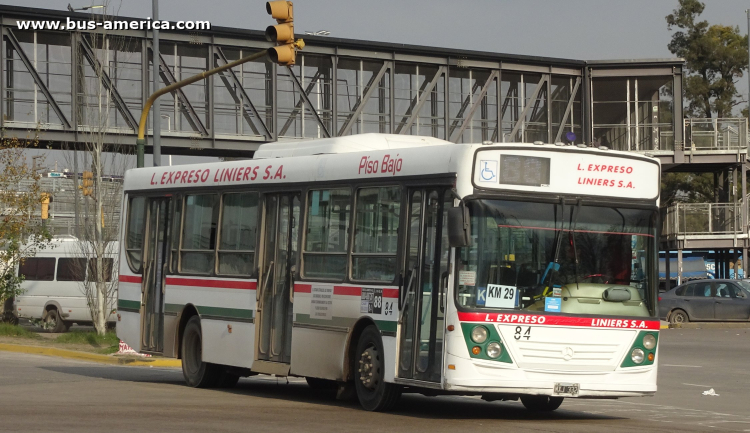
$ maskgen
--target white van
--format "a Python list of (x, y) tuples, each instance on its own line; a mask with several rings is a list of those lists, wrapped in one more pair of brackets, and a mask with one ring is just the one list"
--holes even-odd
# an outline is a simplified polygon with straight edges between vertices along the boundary
[[(35, 257), (26, 258), (18, 267), (18, 273), (26, 278), (21, 286), (23, 293), (15, 298), (14, 309), (16, 317), (43, 321), (45, 329), (51, 332), (65, 332), (74, 323), (81, 325), (91, 324), (92, 320), (83, 286), (83, 282), (95, 272), (95, 259), (86, 259), (82, 253), (78, 240), (73, 239), (55, 239), (52, 247), (38, 251)], [(105, 278), (108, 282), (114, 279), (116, 285), (117, 275), (112, 275), (118, 268), (116, 264), (119, 245), (115, 242), (107, 248), (112, 252), (105, 257), (104, 268)], [(115, 311), (116, 290), (107, 303), (112, 312), (106, 321), (114, 323), (116, 318)]]

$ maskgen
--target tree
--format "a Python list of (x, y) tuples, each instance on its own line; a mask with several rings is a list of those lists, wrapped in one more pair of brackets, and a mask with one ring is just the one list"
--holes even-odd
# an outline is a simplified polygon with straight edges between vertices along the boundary
[(17, 275), (16, 268), (24, 259), (34, 256), (38, 250), (47, 247), (51, 241), (51, 235), (40, 216), (43, 200), (46, 196), (39, 183), (40, 176), (29, 166), (24, 150), (28, 147), (33, 147), (37, 144), (32, 140), (23, 140), (3, 137), (0, 141), (0, 310), (2, 320), (12, 320), (13, 316), (10, 306), (13, 298), (21, 293), (20, 286), (24, 278)]
[(661, 181), (661, 199), (662, 203), (667, 204), (674, 202), (706, 203), (714, 202), (714, 182), (713, 173), (663, 173)]
[(685, 113), (697, 117), (711, 118), (715, 112), (716, 117), (731, 117), (733, 108), (746, 101), (741, 100), (735, 84), (748, 67), (748, 44), (747, 37), (741, 35), (738, 27), (719, 25), (709, 25), (707, 21), (696, 21), (706, 5), (697, 0), (679, 0), (679, 7), (666, 17), (668, 30), (680, 29), (673, 34), (668, 47), (672, 53), (686, 60), (686, 73), (683, 82), (684, 95), (687, 103)]
[[(93, 172), (91, 194), (82, 197), (82, 207), (76, 210), (81, 222), (76, 232), (79, 255), (87, 259), (78, 271), (87, 277), (81, 279), (81, 290), (86, 297), (93, 324), (98, 334), (103, 335), (106, 330), (107, 320), (116, 308), (116, 292), (118, 285), (118, 265), (110, 259), (117, 256), (118, 229), (122, 194), (121, 179), (126, 169), (133, 165), (133, 158), (128, 156), (126, 146), (112, 142), (112, 136), (116, 136), (122, 120), (117, 117), (112, 88), (106, 82), (118, 83), (118, 74), (123, 74), (120, 63), (134, 61), (128, 58), (134, 52), (140, 52), (140, 45), (136, 51), (132, 39), (123, 36), (113, 35), (104, 30), (89, 33), (78, 33), (74, 36), (89, 48), (91, 54), (77, 61), (79, 69), (77, 87), (80, 94), (77, 117), (86, 130), (80, 136), (79, 145), (75, 151), (68, 153), (69, 165), (78, 166), (79, 150), (82, 155), (84, 171)], [(104, 14), (92, 14), (91, 19), (99, 21), (114, 18), (105, 14), (110, 2), (103, 1)]]

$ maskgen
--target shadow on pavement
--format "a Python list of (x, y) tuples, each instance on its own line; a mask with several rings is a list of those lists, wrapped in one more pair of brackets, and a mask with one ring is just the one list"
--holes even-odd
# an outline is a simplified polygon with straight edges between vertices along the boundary
[[(54, 372), (108, 380), (170, 385), (189, 392), (202, 393), (222, 393), (228, 396), (243, 396), (275, 399), (301, 403), (322, 405), (357, 411), (361, 410), (356, 400), (345, 401), (335, 400), (335, 391), (311, 389), (301, 378), (275, 378), (268, 376), (256, 376), (241, 379), (234, 389), (191, 389), (186, 387), (180, 370), (140, 367), (84, 366), (86, 367), (61, 366), (40, 368)], [(536, 421), (545, 420), (620, 420), (626, 418), (587, 413), (565, 409), (565, 401), (558, 411), (547, 413), (536, 413), (528, 411), (518, 402), (486, 402), (477, 398), (457, 396), (447, 396), (428, 397), (412, 393), (403, 395), (396, 409), (390, 412), (391, 415), (417, 418), (438, 419), (532, 420)]]

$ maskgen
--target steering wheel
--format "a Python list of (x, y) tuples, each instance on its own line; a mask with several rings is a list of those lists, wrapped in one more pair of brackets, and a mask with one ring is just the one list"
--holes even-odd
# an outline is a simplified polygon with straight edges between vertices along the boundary
[(597, 278), (603, 281), (600, 282), (596, 284), (608, 284), (609, 280), (608, 276), (604, 274), (591, 274), (584, 277), (584, 280)]

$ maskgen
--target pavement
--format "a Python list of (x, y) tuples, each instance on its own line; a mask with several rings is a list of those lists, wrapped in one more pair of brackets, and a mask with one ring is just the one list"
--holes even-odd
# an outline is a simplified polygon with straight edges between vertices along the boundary
[(25, 433), (44, 432), (114, 433), (146, 430), (171, 433), (206, 432), (283, 432), (340, 433), (356, 431), (399, 433), (453, 433), (459, 431), (489, 431), (587, 433), (630, 433), (750, 431), (750, 415), (747, 409), (747, 385), (750, 381), (747, 360), (750, 356), (750, 329), (666, 329), (660, 335), (658, 390), (655, 397), (612, 400), (566, 399), (557, 411), (548, 414), (530, 413), (518, 402), (486, 402), (477, 397), (404, 395), (393, 413), (364, 412), (356, 402), (335, 400), (335, 393), (310, 389), (303, 379), (259, 375), (241, 379), (235, 389), (196, 389), (186, 386), (180, 370), (175, 368), (155, 368), (100, 364), (79, 360), (0, 351), (0, 406), (2, 410), (0, 431)]

